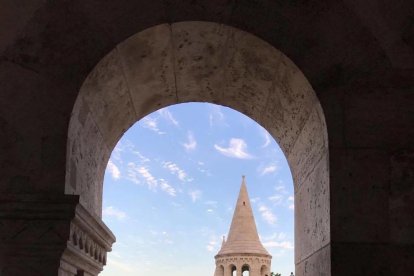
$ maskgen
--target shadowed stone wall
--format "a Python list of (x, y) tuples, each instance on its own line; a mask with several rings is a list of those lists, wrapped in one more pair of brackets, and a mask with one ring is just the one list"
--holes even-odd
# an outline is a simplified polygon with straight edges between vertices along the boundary
[[(414, 27), (412, 23), (413, 1), (405, 0), (396, 2), (375, 0), (359, 1), (206, 1), (127, 0), (102, 2), (94, 0), (72, 1), (23, 1), (3, 0), (0, 5), (0, 191), (7, 198), (25, 204), (28, 195), (45, 207), (69, 189), (66, 180), (67, 141), (70, 116), (81, 87), (87, 76), (100, 60), (125, 39), (150, 27), (165, 23), (195, 20), (216, 22), (235, 27), (262, 39), (289, 57), (301, 70), (312, 85), (323, 108), (329, 140), (329, 159), (318, 166), (329, 166), (330, 245), (313, 254), (304, 256), (305, 260), (296, 270), (296, 275), (318, 275), (321, 270), (331, 270), (332, 275), (366, 275), (375, 274), (410, 275), (414, 273), (414, 229), (412, 213), (414, 198), (413, 154), (414, 128), (413, 104), (414, 100)], [(21, 229), (11, 228), (9, 222), (17, 219), (15, 211), (17, 207), (2, 198), (0, 218), (1, 245), (7, 237), (13, 236), (15, 243), (26, 241), (24, 235), (17, 235)], [(10, 246), (0, 246), (0, 268), (3, 274), (7, 256), (14, 253)], [(43, 244), (52, 243), (54, 235), (44, 235)], [(310, 229), (306, 233), (320, 240), (325, 238)], [(305, 204), (318, 207), (323, 205), (311, 198)], [(258, 121), (247, 108), (237, 108)], [(324, 193), (317, 185), (311, 193)], [(36, 275), (34, 268), (23, 275)], [(308, 176), (319, 174), (315, 169)], [(323, 262), (330, 255), (330, 263)], [(263, 119), (262, 125), (270, 129)], [(308, 218), (301, 218), (305, 225)], [(32, 262), (33, 268), (40, 262)], [(57, 252), (53, 258), (60, 259)]]

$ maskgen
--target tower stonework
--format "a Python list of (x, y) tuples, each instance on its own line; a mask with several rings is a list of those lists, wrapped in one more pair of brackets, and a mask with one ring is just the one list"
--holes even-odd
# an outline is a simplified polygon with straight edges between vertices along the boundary
[(231, 276), (236, 270), (236, 276), (242, 276), (243, 271), (249, 271), (249, 276), (270, 276), (271, 261), (272, 257), (263, 246), (259, 239), (255, 222), (247, 190), (244, 176), (243, 176), (239, 194), (232, 220), (227, 240), (223, 238), (223, 242), (221, 248), (215, 257), (216, 267), (214, 276)]

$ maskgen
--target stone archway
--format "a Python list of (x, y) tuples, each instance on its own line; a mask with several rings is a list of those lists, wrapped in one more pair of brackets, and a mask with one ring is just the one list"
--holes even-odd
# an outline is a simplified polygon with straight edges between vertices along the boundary
[(305, 264), (315, 266), (315, 273), (330, 275), (330, 239), (328, 149), (326, 127), (323, 112), (315, 93), (303, 74), (285, 55), (257, 37), (226, 25), (204, 22), (183, 22), (156, 26), (136, 34), (120, 44), (103, 59), (88, 76), (80, 91), (73, 110), (68, 133), (65, 192), (69, 194), (79, 194), (81, 204), (97, 216), (101, 217), (103, 175), (110, 153), (121, 136), (132, 124), (151, 112), (172, 104), (196, 101), (215, 103), (230, 107), (247, 115), (266, 128), (279, 144), (286, 156), (293, 175), (295, 195), (295, 260), (297, 275), (301, 275)]

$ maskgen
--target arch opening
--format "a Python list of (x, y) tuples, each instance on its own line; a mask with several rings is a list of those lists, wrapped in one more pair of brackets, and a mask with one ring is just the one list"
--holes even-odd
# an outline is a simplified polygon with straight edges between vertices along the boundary
[(244, 264), (242, 267), (241, 272), (242, 272), (242, 276), (249, 276), (250, 274), (250, 266), (248, 264)]
[(237, 276), (237, 269), (235, 265), (231, 265), (230, 268), (231, 276)]
[(263, 276), (269, 276), (269, 269), (266, 265), (262, 265), (260, 269), (260, 275)]
[[(138, 122), (126, 132), (115, 148), (109, 160), (104, 183), (104, 221), (114, 232), (118, 241), (113, 248), (117, 255), (109, 254), (109, 258), (133, 267), (146, 265), (139, 262), (130, 263), (129, 259), (123, 259), (118, 256), (127, 255), (128, 249), (146, 252), (141, 258), (146, 259), (157, 260), (174, 253), (176, 246), (187, 249), (175, 260), (163, 261), (163, 266), (174, 267), (202, 267), (210, 264), (223, 242), (222, 234), (227, 234), (233, 214), (230, 210), (234, 208), (241, 182), (246, 180), (250, 199), (249, 203), (255, 215), (257, 229), (270, 254), (279, 257), (273, 261), (277, 267), (282, 267), (285, 273), (294, 269), (293, 252), (293, 183), (287, 161), (279, 146), (261, 126), (243, 114), (226, 107), (204, 103), (185, 103), (164, 108), (148, 115)], [(154, 262), (152, 266), (145, 268), (153, 274), (164, 274), (162, 266)], [(168, 238), (168, 242), (160, 248), (155, 241), (161, 238)], [(237, 151), (231, 144), (237, 136), (238, 145), (246, 145)], [(123, 273), (110, 264), (106, 270), (116, 274)], [(130, 238), (139, 235), (142, 242), (138, 245)], [(219, 267), (221, 260), (216, 259), (217, 266), (215, 276), (221, 275)], [(283, 244), (284, 249), (273, 246), (275, 242)], [(208, 268), (213, 275), (214, 266)], [(186, 239), (179, 239), (184, 232)], [(151, 225), (150, 229), (141, 225)], [(239, 179), (246, 173), (246, 178)], [(201, 234), (199, 229), (206, 229)], [(192, 257), (198, 255), (197, 259)]]
[[(322, 109), (312, 88), (302, 73), (287, 57), (267, 43), (252, 35), (229, 26), (206, 22), (183, 22), (170, 25), (166, 24), (150, 28), (133, 36), (120, 44), (95, 67), (83, 84), (74, 107), (69, 127), (65, 193), (79, 194), (82, 205), (99, 217), (102, 215), (102, 186), (104, 172), (110, 153), (121, 136), (133, 123), (153, 111), (172, 104), (195, 101), (216, 103), (233, 108), (249, 116), (267, 129), (279, 144), (287, 157), (293, 175), (295, 194), (295, 261), (297, 269), (313, 254), (325, 254), (329, 263), (330, 250), (326, 246), (330, 243), (328, 151), (326, 127)], [(327, 268), (326, 275), (331, 275)]]

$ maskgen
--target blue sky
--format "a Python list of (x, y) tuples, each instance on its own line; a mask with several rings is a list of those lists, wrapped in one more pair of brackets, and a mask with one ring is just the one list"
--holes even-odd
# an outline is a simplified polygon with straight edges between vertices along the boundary
[(291, 175), (286, 159), (274, 139), (258, 124), (243, 114), (226, 107), (203, 103), (189, 103), (170, 106), (157, 111), (140, 120), (125, 133), (113, 151), (105, 173), (103, 205), (103, 219), (118, 238), (108, 256), (108, 263), (101, 276), (132, 275), (136, 276), (164, 274), (171, 276), (213, 276), (215, 267), (214, 256), (220, 248), (222, 235), (227, 235), (241, 182), (241, 176), (246, 174), (246, 181), (260, 238), (272, 257), (272, 271), (288, 275), (294, 270), (293, 229), (293, 187)]

